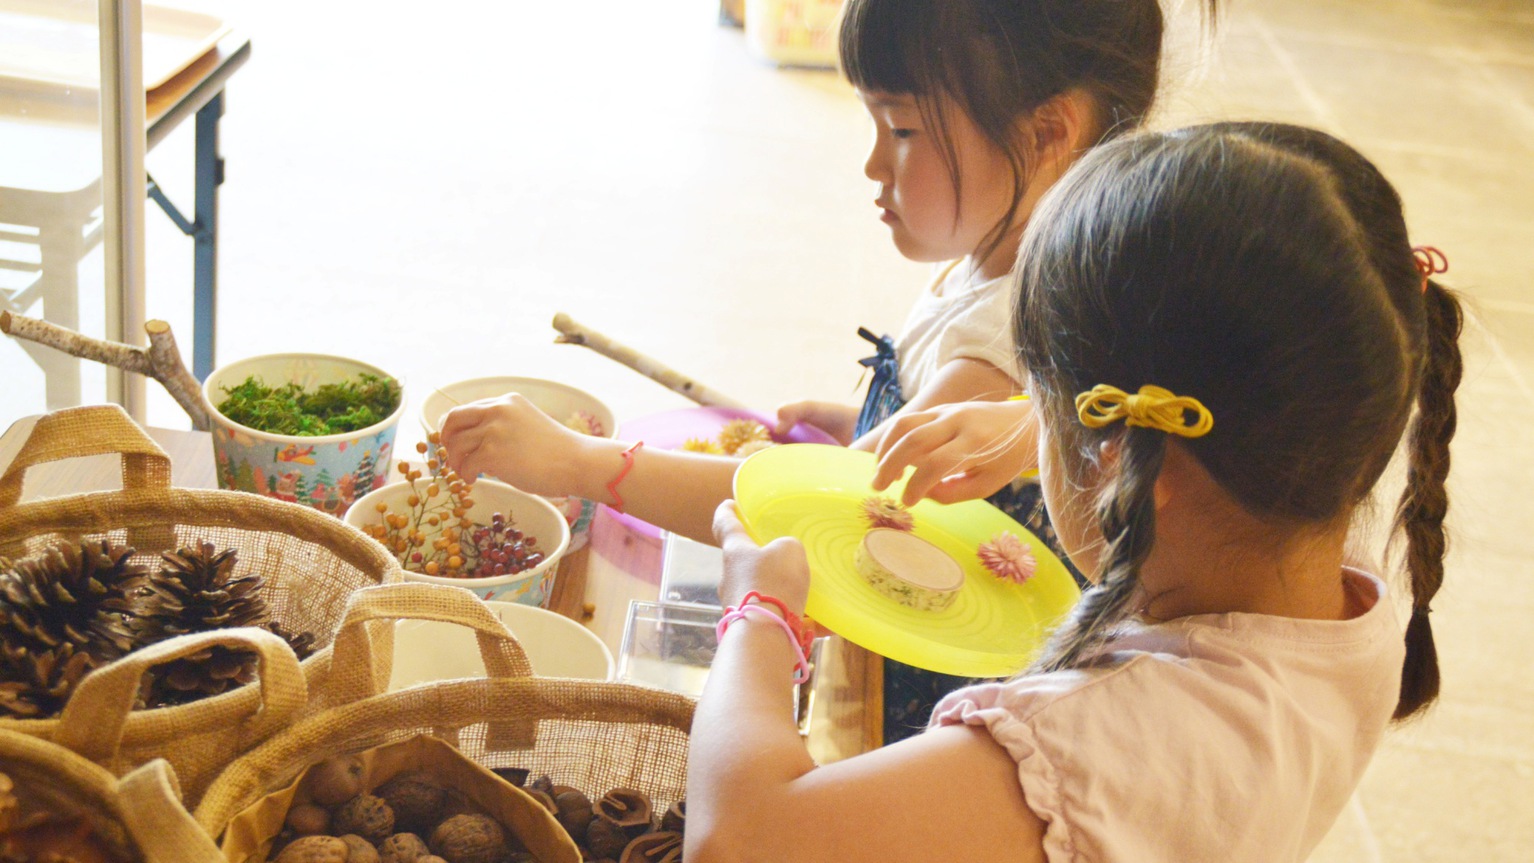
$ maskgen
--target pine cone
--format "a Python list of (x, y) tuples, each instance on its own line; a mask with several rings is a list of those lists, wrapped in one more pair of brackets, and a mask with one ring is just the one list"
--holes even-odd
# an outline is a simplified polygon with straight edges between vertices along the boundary
[(144, 581), (145, 568), (130, 561), (135, 550), (102, 542), (54, 543), (40, 554), (16, 561), (0, 573), (0, 643), (35, 649), (53, 649), (64, 643), (89, 654), (94, 662), (104, 663), (120, 657), (134, 647), (132, 596)]
[[(262, 578), (257, 574), (235, 577), (236, 550), (220, 551), (209, 541), (162, 554), (163, 563), (158, 573), (150, 575), (141, 618), (146, 644), (184, 634), (245, 626), (268, 626), (269, 611), (261, 592)], [(254, 680), (258, 657), (249, 651), (215, 646), (156, 668), (148, 700), (149, 706), (188, 703)]]
[(299, 660), (304, 660), (316, 653), (316, 644), (317, 640), (314, 634), (308, 631), (294, 633), (288, 630), (276, 620), (271, 620), (267, 626), (272, 633), (284, 639), (293, 650)]
[(65, 643), (54, 649), (41, 648), (34, 651), (10, 645), (0, 645), (0, 715), (24, 719), (52, 717), (60, 713), (79, 680), (96, 665), (88, 653), (75, 651), (72, 645)]

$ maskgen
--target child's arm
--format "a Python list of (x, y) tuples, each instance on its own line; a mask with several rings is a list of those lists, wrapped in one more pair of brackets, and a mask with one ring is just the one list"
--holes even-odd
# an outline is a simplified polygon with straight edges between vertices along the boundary
[(573, 495), (613, 505), (621, 498), (623, 511), (662, 528), (705, 543), (713, 543), (712, 514), (721, 501), (730, 498), (737, 459), (643, 447), (632, 453), (633, 465), (616, 485), (617, 498), (607, 486), (623, 472), (630, 443), (580, 434), (546, 415), (521, 395), (513, 394), (453, 408), (443, 420), (441, 443), (448, 453), (449, 466), (465, 478), (485, 473), (531, 493), (550, 496)]
[(1000, 490), (1024, 472), (1037, 469), (1038, 430), (1031, 401), (977, 401), (939, 406), (928, 411), (902, 412), (885, 429), (878, 445), (879, 465), (872, 486), (881, 492), (910, 466), (916, 467), (904, 488), (903, 503), (909, 507), (925, 496), (942, 503), (984, 498)]
[(902, 416), (946, 404), (983, 400), (994, 401), (1006, 399), (1018, 391), (1018, 387), (1011, 376), (995, 366), (980, 360), (962, 358), (950, 361), (941, 367), (931, 383), (909, 400), (900, 410), (851, 444), (852, 448), (873, 452), (890, 426)]
[[(730, 625), (720, 645), (694, 719), (690, 741), (688, 812), (685, 858), (693, 863), (756, 860), (833, 861), (1042, 860), (1043, 824), (1025, 804), (1013, 759), (983, 730), (965, 726), (938, 728), (897, 744), (824, 767), (815, 767), (794, 725), (790, 693), (793, 647), (784, 633), (770, 622), (753, 615)], [(758, 549), (741, 527), (732, 502), (719, 507), (716, 530), (727, 561), (720, 599), (732, 605), (750, 589), (781, 597), (796, 612), (803, 610), (809, 575), (801, 545), (782, 539)]]

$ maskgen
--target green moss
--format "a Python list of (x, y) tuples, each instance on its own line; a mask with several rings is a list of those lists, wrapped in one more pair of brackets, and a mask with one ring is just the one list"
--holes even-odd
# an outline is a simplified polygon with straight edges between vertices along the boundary
[(392, 414), (400, 403), (400, 386), (394, 379), (363, 373), (354, 380), (322, 385), (312, 392), (307, 392), (294, 382), (273, 388), (253, 375), (237, 386), (222, 388), (227, 397), (216, 407), (221, 414), (239, 424), (268, 433), (298, 436), (318, 436), (358, 431), (380, 422)]

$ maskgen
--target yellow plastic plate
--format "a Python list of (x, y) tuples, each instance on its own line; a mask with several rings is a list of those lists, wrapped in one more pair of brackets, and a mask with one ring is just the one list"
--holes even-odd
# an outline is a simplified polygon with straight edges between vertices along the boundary
[[(770, 448), (746, 458), (735, 475), (734, 492), (746, 530), (760, 544), (788, 535), (797, 538), (806, 548), (811, 572), (807, 615), (844, 638), (877, 653), (909, 665), (958, 676), (1001, 677), (1019, 672), (1034, 658), (1051, 629), (1079, 598), (1079, 591), (1060, 560), (1040, 540), (994, 506), (979, 500), (944, 506), (925, 499), (910, 509), (915, 521), (915, 534), (945, 550), (964, 568), (965, 582), (952, 606), (939, 611), (918, 611), (902, 605), (874, 590), (854, 568), (854, 552), (870, 525), (862, 514), (862, 500), (875, 493), (870, 486), (877, 463), (872, 454), (836, 446), (797, 444)], [(1033, 578), (1021, 585), (1000, 580), (979, 562), (977, 547), (1002, 532), (1011, 532), (1030, 545), (1039, 565)], [(895, 482), (883, 495), (898, 500), (905, 483)]]

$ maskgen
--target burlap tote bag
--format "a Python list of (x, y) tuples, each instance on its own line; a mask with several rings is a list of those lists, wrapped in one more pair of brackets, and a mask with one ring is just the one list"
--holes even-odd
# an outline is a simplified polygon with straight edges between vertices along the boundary
[[(0, 730), (0, 769), (13, 783), (5, 801), (0, 801), (0, 822), (8, 822), (0, 832), (19, 845), (31, 846), (33, 859), (53, 859), (36, 846), (50, 846), (56, 854), (67, 848), (78, 852), (58, 859), (85, 861), (96, 859), (142, 863), (206, 863), (217, 858), (218, 848), (182, 806), (174, 775), (164, 760), (151, 761), (120, 779), (105, 769), (61, 747), (27, 735)], [(100, 857), (86, 856), (91, 851), (101, 851)]]
[[(525, 653), (502, 622), (466, 589), (406, 583), (357, 591), (336, 639), (333, 672), (328, 682), (335, 707), (313, 715), (234, 761), (206, 791), (193, 814), (210, 835), (219, 836), (237, 813), (294, 780), (309, 765), (336, 754), (355, 753), (425, 734), (448, 742), (473, 761), (487, 768), (518, 768), (580, 790), (595, 799), (615, 788), (633, 788), (648, 794), (658, 812), (685, 798), (687, 748), (694, 701), (678, 694), (626, 684), (533, 676)], [(425, 683), (393, 693), (382, 693), (392, 667), (392, 648), (376, 622), (425, 618), (475, 629), (488, 678)]]
[[(12, 721), (7, 730), (42, 738), (71, 751), (119, 776), (157, 758), (164, 758), (176, 772), (188, 806), (195, 806), (205, 787), (235, 758), (297, 720), (307, 703), (307, 690), (299, 662), (285, 641), (263, 629), (246, 627), (186, 635), (152, 644), (85, 675), (57, 719)], [(146, 671), (216, 645), (248, 651), (258, 656), (258, 680), (239, 693), (178, 706), (149, 710), (134, 710)]]
[[(330, 646), (351, 593), (358, 588), (400, 580), (397, 564), (382, 546), (349, 525), (312, 509), (241, 492), (172, 488), (169, 457), (116, 405), (102, 405), (60, 411), (41, 418), (0, 481), (0, 556), (17, 559), (36, 553), (52, 543), (107, 539), (136, 549), (133, 561), (157, 570), (162, 552), (201, 542), (237, 551), (236, 577), (259, 572), (263, 580), (260, 592), (273, 622), (289, 633), (312, 633), (316, 652), (302, 662), (310, 691), (319, 693), (330, 663)], [(18, 503), (27, 469), (41, 464), (103, 454), (122, 456), (122, 489)], [(196, 702), (205, 713), (222, 712), (232, 723), (255, 712), (260, 700), (251, 685)], [(0, 719), (0, 726), (26, 731), (35, 720)], [(191, 774), (179, 774), (190, 794), (200, 786)], [(174, 748), (176, 741), (167, 737), (163, 745)]]

